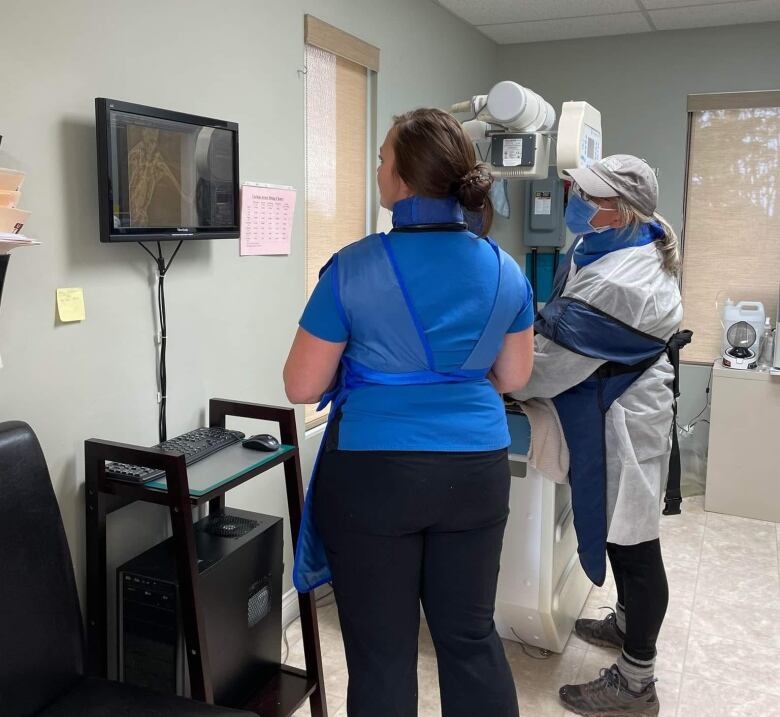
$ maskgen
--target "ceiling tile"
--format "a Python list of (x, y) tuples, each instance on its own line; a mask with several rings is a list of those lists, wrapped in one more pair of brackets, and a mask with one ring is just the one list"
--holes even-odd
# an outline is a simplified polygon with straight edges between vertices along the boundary
[(685, 29), (780, 20), (780, 0), (749, 0), (743, 3), (733, 4), (723, 4), (660, 10), (654, 10), (649, 13), (658, 30)]
[(469, 23), (475, 25), (501, 24), (508, 22), (517, 22), (578, 17), (637, 11), (636, 0), (437, 0), (438, 3)]
[(506, 44), (548, 41), (646, 32), (651, 30), (643, 14), (638, 12), (593, 17), (556, 20), (548, 20), (529, 22), (479, 26), (480, 31), (499, 44)]
[(680, 8), (693, 6), (710, 5), (733, 5), (752, 1), (750, 0), (640, 0), (642, 5), (648, 10), (676, 8)]

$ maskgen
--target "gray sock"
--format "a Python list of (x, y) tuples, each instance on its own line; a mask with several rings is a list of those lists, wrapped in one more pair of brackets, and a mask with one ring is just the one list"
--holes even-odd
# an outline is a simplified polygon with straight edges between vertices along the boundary
[(653, 680), (655, 659), (649, 660), (639, 660), (628, 655), (624, 650), (619, 657), (617, 663), (618, 670), (627, 682), (629, 690), (633, 692), (638, 693), (645, 689)]
[(616, 624), (621, 633), (625, 636), (626, 630), (626, 623), (625, 610), (624, 606), (617, 602), (615, 607), (616, 619)]

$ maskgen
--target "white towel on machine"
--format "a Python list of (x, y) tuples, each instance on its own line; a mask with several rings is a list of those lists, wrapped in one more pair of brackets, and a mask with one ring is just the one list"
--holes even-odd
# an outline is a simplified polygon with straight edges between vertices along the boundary
[(529, 465), (534, 468), (547, 478), (557, 483), (568, 484), (570, 457), (569, 451), (557, 411), (551, 399), (543, 398), (535, 398), (527, 401), (519, 401), (520, 406), (528, 418), (531, 432), (531, 440), (528, 458)]

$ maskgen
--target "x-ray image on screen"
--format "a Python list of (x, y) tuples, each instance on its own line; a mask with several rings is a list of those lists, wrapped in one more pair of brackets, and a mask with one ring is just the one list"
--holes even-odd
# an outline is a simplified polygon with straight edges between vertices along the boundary
[(113, 223), (115, 228), (137, 228), (216, 227), (232, 225), (234, 214), (233, 139), (231, 131), (114, 111), (111, 120), (111, 132)]

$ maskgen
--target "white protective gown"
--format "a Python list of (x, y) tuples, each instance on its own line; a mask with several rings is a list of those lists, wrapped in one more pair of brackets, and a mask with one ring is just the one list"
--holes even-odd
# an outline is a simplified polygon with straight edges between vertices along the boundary
[[(667, 477), (671, 445), (673, 368), (665, 355), (635, 381), (612, 405), (606, 414), (608, 543), (631, 545), (658, 538), (662, 499)], [(655, 243), (616, 250), (586, 266), (577, 268), (573, 262), (563, 296), (576, 298), (647, 334), (667, 340), (678, 330), (682, 319), (682, 305), (677, 279), (664, 270)], [(551, 398), (580, 383), (590, 376), (604, 361), (577, 354), (537, 334), (535, 338), (534, 368), (531, 379), (524, 389), (512, 394), (516, 399)]]

